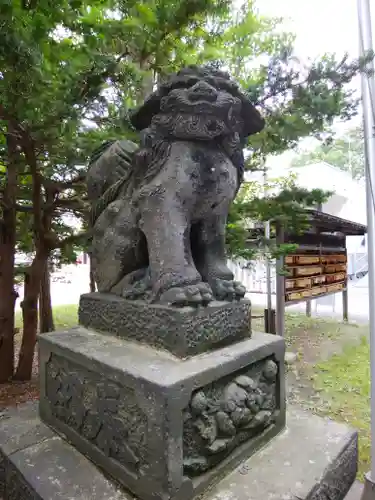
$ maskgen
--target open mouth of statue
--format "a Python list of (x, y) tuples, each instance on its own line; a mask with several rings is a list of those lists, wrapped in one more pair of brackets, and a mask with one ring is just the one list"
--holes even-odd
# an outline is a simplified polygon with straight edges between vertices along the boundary
[(218, 96), (217, 93), (201, 92), (192, 92), (188, 94), (188, 99), (196, 104), (210, 102), (208, 103), (214, 102), (216, 101)]
[(185, 93), (178, 96), (169, 96), (162, 99), (160, 107), (161, 113), (171, 114), (175, 114), (177, 109), (180, 114), (205, 116), (210, 115), (225, 121), (227, 121), (230, 108), (232, 107), (234, 103), (228, 99), (221, 99), (220, 95), (215, 99), (211, 99), (210, 95), (195, 94), (193, 99), (191, 99), (192, 93)]

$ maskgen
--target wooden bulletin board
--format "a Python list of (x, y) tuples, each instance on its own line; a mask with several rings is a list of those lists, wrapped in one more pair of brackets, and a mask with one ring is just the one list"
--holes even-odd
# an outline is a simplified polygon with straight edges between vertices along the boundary
[(285, 305), (289, 305), (323, 296), (341, 291), (345, 289), (347, 285), (347, 259), (346, 252), (337, 252), (329, 253), (324, 251), (313, 251), (305, 252), (299, 250), (294, 254), (286, 256), (284, 261)]
[(311, 300), (342, 291), (343, 309), (343, 319), (348, 320), (347, 261), (346, 236), (363, 236), (366, 232), (366, 226), (337, 217), (314, 209), (306, 210), (310, 225), (309, 229), (301, 234), (291, 234), (288, 228), (276, 222), (276, 244), (292, 244), (297, 245), (297, 250), (293, 253), (277, 259), (276, 272), (276, 333), (283, 336), (285, 331), (285, 307), (302, 302), (306, 302), (306, 313), (311, 311)]

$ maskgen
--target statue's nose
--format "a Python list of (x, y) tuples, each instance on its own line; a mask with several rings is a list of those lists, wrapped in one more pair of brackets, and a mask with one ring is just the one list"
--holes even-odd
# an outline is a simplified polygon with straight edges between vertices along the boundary
[(199, 81), (191, 87), (190, 92), (191, 94), (191, 98), (197, 98), (197, 99), (201, 98), (205, 98), (211, 100), (216, 100), (218, 93), (216, 89), (208, 83), (204, 81)]

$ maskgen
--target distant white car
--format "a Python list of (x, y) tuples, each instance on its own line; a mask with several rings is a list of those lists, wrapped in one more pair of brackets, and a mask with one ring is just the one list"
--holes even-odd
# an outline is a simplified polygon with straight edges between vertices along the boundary
[(21, 266), (24, 265), (30, 265), (32, 262), (32, 258), (30, 255), (22, 253), (18, 253), (15, 257), (15, 265)]

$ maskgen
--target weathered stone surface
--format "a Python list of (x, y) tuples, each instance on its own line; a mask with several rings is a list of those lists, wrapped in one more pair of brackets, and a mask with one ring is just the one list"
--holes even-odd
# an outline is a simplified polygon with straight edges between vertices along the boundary
[(293, 365), (298, 359), (298, 353), (287, 351), (285, 354), (285, 363), (288, 365)]
[(0, 416), (0, 447), (1, 463), (0, 486), (0, 498), (4, 500), (59, 500), (63, 499), (88, 500), (126, 500), (130, 497), (124, 495), (122, 491), (105, 478), (91, 462), (85, 458), (60, 438), (38, 418), (38, 403), (27, 403), (14, 408), (5, 410)]
[(274, 439), (263, 449), (246, 461), (203, 496), (202, 500), (327, 500), (343, 500), (356, 478), (358, 454), (357, 432), (344, 425), (304, 412), (296, 407), (289, 407), (287, 414), (287, 429)]
[(191, 307), (179, 308), (160, 305), (151, 305), (143, 301), (134, 301), (126, 300), (113, 294), (90, 293), (82, 295), (80, 299), (79, 316), (79, 322), (82, 326), (106, 333), (112, 334), (128, 340), (135, 340), (156, 347), (166, 349), (180, 357), (184, 357), (227, 345), (251, 336), (251, 305), (249, 301), (245, 300), (234, 302), (212, 302), (206, 307), (197, 309)]
[(372, 476), (371, 470), (366, 472), (364, 476), (364, 484), (358, 483), (353, 485), (352, 489), (350, 490), (347, 500), (372, 500), (374, 497), (375, 489), (375, 485)]
[[(287, 410), (287, 429), (272, 440), (262, 450), (243, 462), (231, 473), (225, 476), (198, 499), (202, 500), (343, 500), (355, 477), (357, 461), (357, 434), (346, 427), (303, 412), (295, 407)], [(66, 442), (54, 434), (54, 438), (48, 437), (12, 453), (9, 447), (6, 453), (6, 463), (7, 491), (2, 497), (6, 500), (133, 500), (133, 496), (128, 492), (122, 491), (102, 474), (93, 464)], [(19, 426), (13, 429), (6, 423), (5, 432), (3, 427), (5, 420), (0, 418), (0, 448), (5, 449), (4, 445), (19, 439), (17, 435), (23, 420), (24, 427), (32, 431), (31, 420), (38, 429), (44, 427), (38, 418), (35, 405), (26, 407), (26, 414), (23, 406), (20, 407)], [(357, 500), (361, 497), (350, 497)]]
[(362, 498), (363, 490), (363, 484), (358, 481), (355, 481), (344, 500), (366, 500)]
[(3, 411), (0, 417), (0, 499), (4, 497), (5, 493), (5, 472), (8, 466), (8, 457), (18, 451), (53, 436), (53, 431), (40, 421), (37, 414), (37, 403), (28, 403), (17, 408), (13, 408)]
[[(41, 389), (40, 412), (42, 419), (57, 431), (68, 437), (70, 442), (142, 500), (172, 499), (190, 500), (210, 483), (239, 462), (243, 456), (249, 456), (282, 430), (285, 421), (284, 364), (284, 340), (274, 335), (256, 334), (252, 338), (218, 350), (182, 360), (168, 353), (110, 336), (105, 336), (80, 327), (69, 331), (43, 335), (39, 337)], [(215, 417), (216, 428), (209, 437), (210, 445), (204, 435), (209, 429), (204, 429), (199, 423)], [(227, 436), (222, 416), (234, 428), (234, 434)], [(209, 401), (208, 407), (200, 406), (199, 393)], [(243, 418), (245, 407), (253, 413)], [(204, 461), (205, 465), (197, 469), (196, 464)]]
[(237, 193), (243, 177), (244, 163), (243, 148), (249, 135), (261, 132), (265, 122), (246, 94), (225, 72), (195, 66), (183, 69), (163, 82), (132, 117), (133, 125), (142, 132), (139, 149), (127, 141), (111, 141), (103, 145), (93, 154), (87, 174), (88, 197), (91, 203), (92, 265), (99, 292), (109, 292), (130, 299), (139, 299), (182, 307), (186, 305), (205, 305), (214, 299), (232, 301), (245, 296), (246, 288), (235, 280), (227, 265), (225, 251), (225, 231), (229, 208)]
[(270, 357), (259, 361), (243, 371), (230, 375), (196, 391), (191, 398), (189, 407), (185, 409), (183, 416), (184, 422), (184, 471), (187, 475), (198, 476), (222, 461), (223, 457), (227, 456), (241, 444), (252, 438), (261, 438), (264, 431), (275, 424), (279, 420), (281, 407), (279, 398), (278, 381), (278, 364)]
[(130, 498), (111, 481), (105, 478), (103, 474), (89, 460), (84, 457), (70, 445), (56, 435), (53, 437), (42, 441), (15, 453), (9, 457), (10, 466), (6, 470), (5, 500), (60, 500), (64, 499), (85, 500), (126, 500)]

